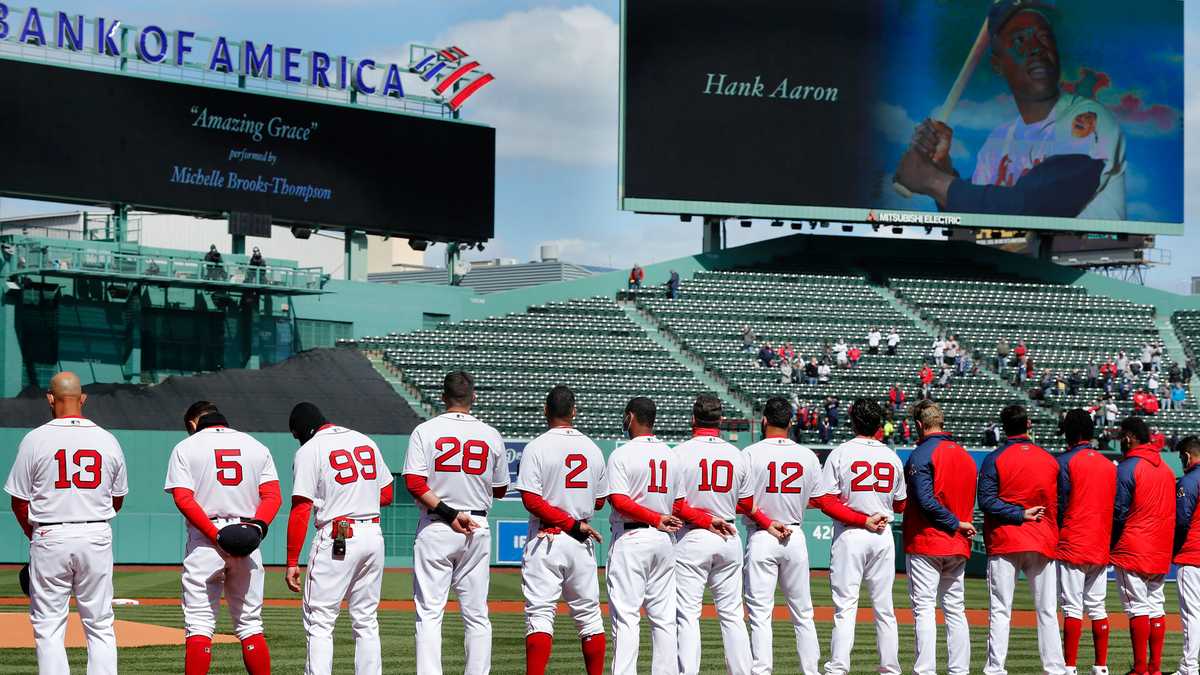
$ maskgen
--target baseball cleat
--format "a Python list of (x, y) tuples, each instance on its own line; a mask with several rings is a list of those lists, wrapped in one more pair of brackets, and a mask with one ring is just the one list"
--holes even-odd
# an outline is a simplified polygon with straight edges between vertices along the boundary
[(1109, 671), (1107, 666), (1092, 666), (1092, 675), (1109, 675)]

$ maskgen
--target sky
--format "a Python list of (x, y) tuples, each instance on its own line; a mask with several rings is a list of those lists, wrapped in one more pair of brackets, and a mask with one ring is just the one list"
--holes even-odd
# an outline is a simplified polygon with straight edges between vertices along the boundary
[[(169, 30), (182, 27), (201, 34), (254, 39), (344, 55), (406, 62), (407, 44), (462, 45), (497, 80), (474, 96), (465, 108), (465, 116), (497, 128), (496, 203), (496, 236), (483, 253), (473, 252), (468, 258), (536, 259), (540, 243), (557, 243), (563, 260), (592, 265), (623, 267), (698, 253), (702, 244), (699, 218), (685, 224), (676, 217), (640, 215), (619, 211), (617, 193), (619, 58), (619, 0), (593, 2), (544, 0), (444, 0), (437, 2), (402, 0), (212, 0), (199, 2), (63, 0), (40, 8), (114, 18), (136, 25), (157, 24)], [(1185, 202), (1186, 235), (1159, 238), (1158, 246), (1170, 250), (1174, 263), (1149, 273), (1146, 283), (1171, 291), (1188, 293), (1191, 276), (1200, 274), (1194, 253), (1200, 250), (1200, 199)], [(1190, 77), (1185, 87), (1185, 194), (1200, 188), (1200, 86)], [(793, 232), (788, 228), (771, 228), (763, 221), (746, 230), (731, 221), (726, 242), (732, 246)], [(1185, 40), (1191, 44), (1200, 34), (1200, 2), (1185, 6)], [(0, 215), (16, 215), (24, 206), (17, 199), (0, 202)], [(1200, 54), (1190, 48), (1184, 57), (1187, 72), (1200, 67)], [(427, 264), (441, 264), (441, 246), (429, 249)]]

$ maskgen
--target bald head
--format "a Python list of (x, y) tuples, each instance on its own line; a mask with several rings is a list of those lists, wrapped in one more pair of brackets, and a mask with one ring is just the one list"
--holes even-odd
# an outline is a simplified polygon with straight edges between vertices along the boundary
[(51, 380), (47, 395), (47, 400), (53, 411), (56, 419), (67, 416), (80, 416), (83, 405), (88, 397), (82, 391), (80, 379), (74, 372), (64, 371), (55, 375)]

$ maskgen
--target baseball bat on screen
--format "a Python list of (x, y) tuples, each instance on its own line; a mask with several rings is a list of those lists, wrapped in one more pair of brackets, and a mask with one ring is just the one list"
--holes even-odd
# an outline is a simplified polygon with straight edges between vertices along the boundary
[[(978, 35), (951, 88), (946, 97), (934, 120), (945, 123), (956, 106), (965, 88), (988, 47), (990, 43), (987, 18), (985, 19)], [(898, 194), (907, 199), (912, 196), (912, 192), (898, 182), (893, 182), (893, 188)]]

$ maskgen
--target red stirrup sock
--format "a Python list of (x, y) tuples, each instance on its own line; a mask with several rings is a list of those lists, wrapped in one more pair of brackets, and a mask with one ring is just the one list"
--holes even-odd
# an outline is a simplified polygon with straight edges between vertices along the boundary
[(1139, 674), (1147, 673), (1147, 654), (1149, 641), (1150, 623), (1148, 615), (1132, 616), (1129, 621), (1130, 625), (1131, 643), (1133, 654), (1133, 671)]
[(1148, 672), (1160, 672), (1165, 634), (1165, 618), (1161, 616), (1150, 618), (1149, 655)]
[(1065, 664), (1069, 667), (1076, 667), (1080, 641), (1082, 630), (1082, 620), (1078, 618), (1064, 617), (1063, 621), (1064, 649)]
[(210, 637), (198, 635), (185, 638), (185, 675), (208, 675), (211, 659), (211, 647), (212, 641)]
[(602, 632), (582, 638), (581, 642), (585, 665), (587, 675), (602, 675), (605, 663), (606, 641), (605, 634)]
[(1095, 656), (1095, 665), (1102, 666), (1107, 666), (1108, 647), (1110, 626), (1108, 618), (1092, 620), (1092, 635), (1094, 644)]
[(528, 634), (525, 639), (526, 649), (526, 675), (544, 675), (552, 649), (552, 635), (542, 632)]
[(241, 641), (244, 664), (249, 675), (270, 675), (271, 667), (269, 651), (264, 637), (261, 633), (246, 638)]

